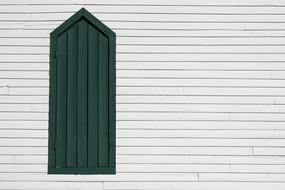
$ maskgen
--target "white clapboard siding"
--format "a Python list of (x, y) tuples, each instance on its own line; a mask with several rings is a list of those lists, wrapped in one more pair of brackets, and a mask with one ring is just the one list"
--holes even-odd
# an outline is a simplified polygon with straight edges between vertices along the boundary
[(102, 190), (103, 188), (103, 182), (91, 182), (93, 183), (87, 182), (41, 182), (11, 182), (7, 181), (5, 182), (1, 182), (1, 187), (4, 189), (9, 190), (20, 189), (18, 190), (27, 189), (36, 190), (40, 189), (44, 190), (55, 189), (55, 190), (66, 189), (72, 190), (83, 189), (89, 190), (94, 189)]
[[(284, 7), (282, 7), (281, 1), (273, 4), (277, 6), (259, 6), (250, 6), (250, 2), (244, 2), (243, 6), (235, 6), (239, 4), (233, 4), (227, 0), (227, 6), (220, 6), (217, 4), (213, 4), (210, 6), (203, 6), (202, 2), (198, 6), (194, 0), (191, 4), (187, 6), (185, 2), (179, 6), (180, 3), (176, 3), (174, 7), (171, 1), (165, 3), (165, 4), (159, 3), (154, 6), (149, 6), (142, 2), (135, 4), (134, 2), (124, 3), (116, 2), (115, 6), (108, 6), (113, 4), (106, 2), (99, 2), (89, 1), (84, 4), (86, 8), (93, 13), (114, 13), (118, 14), (122, 13), (145, 14), (160, 14), (164, 13), (168, 15), (171, 14), (204, 14), (208, 15), (210, 14), (221, 15), (225, 14), (234, 15), (236, 14), (241, 15), (266, 15), (268, 14), (273, 15), (284, 14)], [(8, 8), (4, 6), (0, 7), (1, 13), (20, 13), (24, 14), (45, 13), (72, 13), (82, 6), (80, 4), (64, 3), (58, 4), (58, 2), (48, 2), (43, 6), (37, 2), (33, 2), (29, 1), (29, 6), (26, 6), (23, 1), (22, 4), (18, 2), (12, 8), (11, 6)], [(256, 5), (260, 1), (255, 1)], [(229, 10), (228, 5), (232, 7)], [(156, 2), (152, 2), (151, 5), (152, 5)], [(205, 5), (210, 5), (212, 4), (203, 4)], [(272, 5), (272, 3), (268, 5)]]
[[(253, 70), (272, 70), (276, 71), (285, 70), (285, 65), (283, 62), (273, 61), (265, 61), (261, 62), (255, 61), (250, 62), (248, 61), (238, 61), (230, 60), (228, 61), (187, 61), (183, 62), (173, 61), (152, 61), (148, 62), (136, 61), (117, 61), (117, 69), (143, 69), (152, 70), (150, 69), (157, 70), (166, 70), (164, 69), (171, 70), (225, 70), (223, 71), (234, 70), (244, 71)], [(2, 63), (0, 67), (1, 68)], [(203, 56), (205, 55), (200, 55)]]
[[(117, 78), (119, 79), (124, 78), (122, 79), (128, 78), (157, 79), (155, 78), (162, 79), (205, 79), (241, 79), (239, 80), (253, 79), (260, 80), (265, 79), (269, 79), (273, 80), (278, 79), (284, 79), (285, 71), (264, 71), (260, 70), (254, 71), (221, 71), (199, 70), (201, 71), (193, 70), (155, 70), (130, 70), (127, 69), (123, 70), (117, 70)], [(13, 73), (6, 71), (1, 71), (1, 75), (14, 76), (19, 76), (29, 73), (29, 71), (18, 73)], [(35, 74), (43, 73), (39, 71)]]
[[(61, 189), (76, 190), (94, 189), (103, 190), (149, 190), (181, 189), (212, 190), (269, 189), (284, 190), (285, 180), (285, 17), (285, 0), (175, 0), (142, 0), (138, 1), (128, 0), (64, 0), (60, 1), (18, 0), (10, 1), (0, 0), (0, 190), (57, 190)], [(49, 33), (83, 6), (117, 33), (116, 79), (116, 115), (117, 119), (116, 148), (116, 175), (47, 175), (48, 141), (49, 51)]]
[[(133, 121), (127, 120), (129, 121), (117, 121), (117, 126), (118, 128), (127, 129), (162, 129), (189, 130), (197, 129), (202, 130), (225, 130), (223, 129), (232, 130), (242, 129), (249, 130), (284, 130), (283, 122), (281, 121), (277, 122), (277, 121), (273, 122), (263, 121), (205, 121), (207, 120), (199, 121), (185, 121), (180, 120), (174, 121), (157, 121), (159, 120), (153, 121), (147, 120), (141, 121)], [(16, 128), (18, 124), (14, 121), (10, 125)]]
[(226, 190), (235, 188), (240, 189), (247, 189), (245, 188), (254, 189), (270, 189), (283, 190), (283, 183), (281, 182), (269, 182), (265, 183), (255, 182), (246, 182), (238, 181), (238, 180), (234, 182), (224, 182), (222, 183), (219, 181), (212, 182), (212, 181), (207, 182), (203, 183), (201, 181), (197, 182), (163, 182), (113, 182), (105, 183), (104, 188), (109, 190), (110, 189), (114, 189), (118, 190), (127, 189), (147, 190), (149, 189), (153, 190), (154, 189), (165, 189), (169, 188), (174, 187), (181, 190), (185, 190), (193, 188), (199, 190)]
[[(265, 23), (270, 22), (274, 23), (283, 22), (285, 16), (281, 14), (275, 15), (250, 15), (246, 14), (242, 15), (241, 14), (235, 15), (227, 15), (226, 17), (223, 15), (213, 15), (201, 14), (197, 15), (189, 14), (182, 14), (181, 13), (179, 17), (175, 17), (171, 14), (153, 14), (156, 12), (145, 14), (144, 12), (143, 14), (139, 13), (133, 14), (131, 9), (131, 13), (127, 13), (121, 12), (120, 14), (116, 13), (100, 13), (93, 11), (97, 16), (100, 20), (107, 21), (125, 21), (129, 22), (133, 21), (142, 22), (152, 21), (157, 22), (185, 22), (189, 23), (202, 22), (200, 23), (207, 22), (214, 22), (221, 23), (225, 22), (225, 23), (229, 22), (238, 23), (242, 22), (243, 23)], [(47, 13), (43, 12), (26, 14), (27, 13), (15, 13), (11, 15), (3, 13), (0, 21), (62, 21), (67, 18), (71, 15), (73, 11), (68, 13), (57, 13), (59, 12), (51, 13)], [(128, 16), (132, 13), (132, 17)]]

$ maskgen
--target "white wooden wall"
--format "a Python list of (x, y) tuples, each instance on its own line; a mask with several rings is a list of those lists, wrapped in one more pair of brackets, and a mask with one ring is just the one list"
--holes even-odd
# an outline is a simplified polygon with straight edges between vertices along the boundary
[[(118, 189), (209, 190), (285, 190), (285, 0), (279, 0), (103, 0), (12, 0), (0, 0), (0, 190), (41, 190), (70, 189), (74, 190), (97, 189)], [(49, 46), (49, 33), (83, 6), (117, 33), (117, 175), (47, 175), (48, 100)]]

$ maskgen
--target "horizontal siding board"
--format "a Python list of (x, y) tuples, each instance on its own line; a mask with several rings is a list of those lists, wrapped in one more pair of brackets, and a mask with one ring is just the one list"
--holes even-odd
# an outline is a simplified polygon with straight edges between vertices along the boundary
[(240, 155), (247, 156), (252, 155), (252, 149), (248, 147), (217, 147), (213, 149), (212, 147), (119, 147), (121, 148), (117, 148), (117, 154), (120, 155), (145, 155), (143, 154), (150, 155), (201, 155), (217, 155), (215, 156), (222, 155)]
[[(118, 138), (117, 143), (119, 147), (139, 146), (144, 147), (151, 147), (155, 146), (162, 147), (186, 147), (190, 146), (205, 147), (207, 146), (212, 147), (238, 147), (274, 147), (282, 146), (282, 144), (284, 144), (285, 139), (276, 139), (272, 138), (268, 139), (241, 139), (243, 138), (237, 139), (229, 139), (230, 137), (226, 139), (220, 138), (200, 138), (202, 139), (196, 138), (179, 138), (181, 137), (173, 138), (166, 138), (160, 139), (160, 137), (154, 138), (142, 138), (138, 139), (134, 138)], [(29, 145), (29, 141), (27, 144)], [(11, 145), (13, 142), (12, 140)], [(1, 140), (0, 143), (1, 145)]]
[[(127, 177), (129, 181), (167, 181), (165, 180), (174, 181), (197, 181), (196, 174), (183, 173), (177, 174), (164, 174), (163, 176), (160, 174), (148, 174), (148, 176), (142, 176), (145, 174), (133, 173), (131, 177), (124, 173), (121, 173), (115, 178), (104, 176), (103, 177), (91, 176), (97, 180), (112, 181), (122, 181), (127, 179)], [(227, 174), (218, 174), (206, 173), (199, 174), (199, 181), (220, 181), (224, 179), (228, 181), (245, 181), (252, 182), (257, 181), (262, 182), (266, 181), (277, 182), (283, 182), (284, 174)], [(57, 177), (47, 177), (43, 175), (37, 175), (9, 174), (0, 175), (2, 180), (6, 180), (13, 181), (15, 180), (13, 176), (15, 176), (22, 181), (40, 181), (44, 180), (49, 181), (58, 181), (62, 180)], [(93, 179), (90, 177), (81, 178), (81, 181), (88, 181)], [(70, 177), (68, 181), (70, 182), (75, 181), (76, 183), (77, 179)], [(31, 176), (34, 180), (30, 180)]]
[(284, 157), (278, 156), (279, 155), (272, 156), (274, 155), (268, 156), (270, 155), (264, 156), (245, 156), (237, 155), (233, 156), (227, 155), (216, 156), (210, 155), (119, 155), (118, 158), (118, 163), (130, 164), (136, 164), (141, 163), (150, 164), (154, 163), (159, 164), (169, 163), (192, 164), (237, 164), (235, 165), (244, 164), (253, 164), (251, 165), (257, 164), (264, 165), (268, 164), (272, 164), (272, 160), (275, 160), (274, 164), (284, 164)]
[(189, 121), (193, 120), (193, 121), (197, 120), (222, 121), (274, 121), (285, 121), (284, 118), (284, 114), (269, 114), (263, 113), (257, 114), (235, 113), (144, 113), (146, 112), (138, 113), (134, 113), (128, 112), (130, 113), (117, 113), (117, 116), (118, 120), (136, 120), (140, 121), (149, 120), (154, 120), (171, 121), (184, 120)]
[(242, 188), (259, 189), (266, 189), (273, 188), (277, 190), (282, 190), (282, 186), (285, 185), (281, 182), (270, 182), (265, 183), (254, 182), (256, 183), (248, 182), (249, 183), (243, 182), (223, 182), (225, 183), (217, 182), (208, 182), (206, 183), (196, 182), (146, 182), (109, 182), (104, 185), (105, 189), (135, 189), (140, 190), (157, 189), (170, 188), (174, 186), (180, 189), (185, 190), (190, 188), (194, 188), (198, 190), (226, 190), (230, 185), (230, 187), (234, 187), (238, 189)]
[(149, 111), (150, 112), (235, 112), (233, 113), (240, 112), (244, 112), (249, 113), (254, 112), (263, 113), (261, 112), (270, 113), (277, 113), (284, 112), (285, 110), (285, 105), (212, 105), (210, 106), (206, 104), (207, 105), (192, 105), (190, 106), (186, 104), (158, 104), (154, 108), (152, 104), (143, 104), (137, 103), (139, 104), (133, 103), (135, 104), (119, 104), (117, 108), (118, 112), (123, 111), (128, 111), (145, 112)]
[[(271, 55), (263, 54), (256, 56), (258, 55), (250, 54), (222, 54), (220, 55), (216, 54), (210, 55), (206, 54), (202, 56), (200, 55), (194, 54), (188, 55), (190, 54), (186, 54), (182, 56), (178, 56), (174, 54), (137, 54), (133, 53), (135, 54), (118, 54), (116, 58), (120, 61), (131, 61), (135, 60), (140, 61), (174, 61), (172, 62), (179, 61), (189, 62), (194, 61), (203, 61), (208, 62), (215, 61), (219, 62), (219, 61), (223, 62), (230, 61), (241, 61), (239, 62), (245, 61), (243, 62), (250, 61), (257, 61), (255, 62), (262, 61), (279, 61), (281, 62), (285, 60), (285, 56), (283, 54), (275, 55)], [(29, 59), (31, 58), (27, 58), (27, 60)], [(9, 61), (8, 59), (5, 61)]]
[[(250, 80), (259, 79), (276, 79), (280, 77), (280, 79), (284, 76), (285, 72), (283, 71), (215, 71), (201, 70), (197, 71), (189, 70), (142, 70), (131, 69), (129, 70), (118, 70), (117, 73), (117, 77), (118, 79), (123, 78), (131, 78), (129, 79), (136, 78), (151, 78), (151, 79), (155, 78), (168, 79), (166, 78), (175, 79), (180, 79), (178, 78), (185, 79), (215, 79), (219, 79), (223, 78), (228, 79), (242, 79), (246, 80), (246, 79)], [(9, 76), (10, 72), (2, 72), (0, 73), (5, 75), (5, 74)], [(27, 72), (23, 72), (24, 75)]]
[[(3, 86), (7, 85), (10, 86), (19, 86), (17, 87), (22, 86), (28, 86), (37, 87), (35, 86), (44, 87), (49, 85), (49, 84), (48, 80), (37, 80), (29, 79), (31, 80), (27, 79), (18, 79), (20, 80), (14, 79), (0, 79), (0, 85)], [(21, 80), (22, 82), (22, 83), (20, 82)]]
[[(197, 174), (192, 173), (185, 173), (187, 174), (179, 173), (181, 174), (175, 173), (166, 173), (162, 175), (161, 173), (151, 173), (147, 175), (149, 176), (145, 176), (145, 174), (139, 173), (133, 173), (130, 175), (126, 173), (120, 173), (116, 175), (116, 177), (109, 175), (89, 175), (81, 176), (81, 178), (79, 181), (77, 176), (71, 176), (67, 179), (65, 179), (69, 182), (89, 182), (94, 180), (99, 181), (122, 181), (126, 180), (131, 181), (164, 181), (168, 180), (173, 181), (179, 180), (192, 181), (197, 181)], [(4, 175), (0, 173), (0, 174), (2, 181), (12, 181), (15, 179), (11, 176), (15, 176), (22, 181), (35, 181), (33, 182), (40, 181), (50, 181), (48, 182), (57, 181), (59, 182), (63, 179), (58, 176), (33, 175), (21, 174), (4, 174)], [(280, 174), (276, 176), (275, 180), (284, 175)], [(274, 175), (272, 175), (273, 180), (274, 179)], [(29, 179), (33, 178), (33, 180)]]
[[(197, 53), (204, 54), (208, 54), (206, 53), (213, 54), (250, 54), (273, 54), (284, 53), (284, 50), (282, 50), (282, 45), (279, 46), (275, 45), (269, 46), (264, 45), (258, 46), (242, 45), (238, 46), (228, 45), (219, 45), (219, 44), (211, 46), (205, 46), (197, 44), (195, 45), (189, 44), (172, 46), (170, 45), (135, 45), (129, 44), (123, 45), (118, 45), (118, 54), (126, 53), (124, 54), (133, 53), (139, 53), (143, 54), (148, 53), (157, 54), (155, 53), (182, 54), (193, 54)], [(179, 39), (184, 37), (176, 36), (170, 37), (167, 38)], [(206, 36), (203, 38), (209, 38), (212, 36)], [(19, 48), (21, 51), (23, 50)], [(5, 51), (9, 50), (6, 49)], [(216, 37), (211, 37), (214, 38)]]
[[(184, 105), (191, 104), (213, 104), (222, 105), (226, 104), (233, 105), (250, 105), (254, 104), (261, 105), (269, 105), (273, 104), (275, 99), (281, 104), (282, 104), (282, 99), (284, 103), (284, 101), (282, 97), (278, 98), (272, 97), (252, 97), (230, 96), (226, 97), (216, 96), (186, 96), (188, 95), (181, 96), (169, 95), (165, 96), (151, 95), (147, 96), (141, 95), (126, 95), (122, 96), (117, 96), (117, 100), (119, 104), (186, 104)], [(157, 108), (159, 107), (154, 107)]]
[(169, 70), (227, 70), (225, 71), (232, 70), (238, 70), (236, 71), (245, 70), (245, 71), (252, 70), (274, 70), (276, 71), (285, 70), (285, 66), (282, 62), (266, 61), (262, 62), (254, 61), (250, 62), (250, 61), (209, 61), (210, 62), (204, 61), (194, 61), (189, 64), (189, 62), (167, 61), (137, 61), (133, 60), (135, 61), (117, 61), (117, 69), (133, 69), (164, 70), (168, 69)]
[[(42, 190), (46, 190), (50, 188), (58, 190), (62, 188), (68, 188), (74, 190), (81, 188), (89, 190), (94, 189), (102, 190), (103, 188), (103, 183), (101, 182), (95, 182), (91, 183), (85, 182), (81, 183), (73, 182), (63, 182), (65, 183), (59, 182), (3, 182), (2, 185), (2, 187), (8, 190), (19, 189), (25, 189)], [(17, 188), (20, 187), (22, 188)]]
[(266, 174), (262, 175), (258, 174), (220, 174), (210, 174), (212, 173), (207, 174), (203, 173), (204, 174), (199, 174), (199, 180), (202, 181), (222, 181), (226, 180), (231, 181), (242, 181), (240, 182), (252, 181), (259, 182), (264, 181), (279, 182), (283, 181), (283, 174)]
[[(179, 1), (174, 3), (170, 0), (165, 1), (161, 0), (154, 2), (150, 0), (143, 0), (139, 2), (141, 3), (134, 2), (130, 0), (124, 0), (117, 4), (128, 5), (145, 5), (143, 4), (150, 5), (175, 5), (179, 4), (184, 5), (202, 5), (200, 6), (207, 5), (217, 6), (220, 5), (229, 5), (233, 6), (242, 5), (251, 5), (255, 6), (262, 5), (274, 5), (278, 6), (279, 5), (283, 5), (283, 3), (281, 2), (272, 2), (272, 0), (261, 0), (263, 1), (254, 0), (249, 2), (245, 0), (238, 1), (232, 0), (229, 1), (225, 0), (218, 0), (214, 2), (216, 3), (211, 4), (206, 0), (202, 0), (201, 2), (197, 2), (194, 0), (187, 1), (183, 0), (179, 0)], [(10, 3), (8, 3), (4, 2), (0, 4), (7, 5), (41, 5), (42, 3), (35, 0), (30, 1), (26, 0), (17, 0), (17, 1)], [(60, 4), (65, 5), (73, 5), (74, 3), (75, 2), (83, 4), (86, 3), (93, 5), (91, 4), (102, 4), (101, 1), (97, 0), (91, 2), (88, 0), (75, 0), (71, 1), (65, 0)], [(103, 4), (111, 5), (117, 3), (115, 0), (110, 0), (107, 2)], [(55, 5), (57, 1), (56, 0), (52, 0), (47, 3), (48, 4)]]
[[(97, 10), (101, 13), (94, 12), (98, 18), (103, 21), (136, 21), (140, 22), (144, 21), (169, 22), (202, 22), (229, 22), (233, 23), (238, 22), (254, 22), (252, 23), (261, 22), (261, 23), (268, 22), (284, 22), (285, 15), (279, 14), (256, 15), (252, 14), (243, 14), (233, 15), (228, 13), (226, 17), (221, 13), (212, 14), (202, 13), (198, 15), (191, 14), (183, 12), (178, 14), (172, 10), (169, 14), (159, 14), (159, 12), (150, 12), (146, 15), (147, 11), (142, 13), (138, 12), (131, 11), (124, 13), (121, 9), (120, 14), (114, 11), (114, 13), (110, 11), (106, 13), (101, 10)], [(44, 12), (27, 14), (23, 13), (15, 13), (11, 15), (3, 13), (0, 21), (31, 21), (29, 22), (38, 21), (63, 21), (72, 15), (73, 11), (69, 11), (68, 13), (58, 13), (56, 12), (48, 14)], [(132, 17), (128, 16), (132, 13)], [(171, 12), (176, 14), (172, 15)]]
[(267, 88), (261, 88), (239, 87), (233, 88), (235, 87), (225, 87), (227, 88), (219, 87), (212, 88), (210, 87), (175, 87), (177, 86), (171, 87), (146, 87), (142, 86), (144, 87), (117, 87), (117, 95), (166, 95), (164, 96), (173, 95), (187, 95), (198, 96), (196, 95), (205, 96), (283, 96), (284, 94), (284, 88), (270, 88), (270, 90)]
[(266, 130), (270, 129), (275, 130), (284, 130), (283, 126), (284, 124), (285, 123), (281, 121), (279, 122), (254, 121), (256, 122), (250, 121), (195, 121), (141, 121), (133, 121), (127, 120), (129, 121), (117, 121), (117, 127), (123, 129), (151, 129), (156, 130), (154, 129), (185, 130), (191, 130), (195, 129), (204, 130), (226, 130), (224, 129), (231, 130), (239, 129), (252, 130), (260, 130), (264, 129)]
[[(196, 13), (213, 14), (256, 14), (260, 13), (261, 14), (271, 13), (273, 14), (284, 13), (284, 7), (276, 5), (275, 3), (270, 4), (276, 6), (271, 6), (268, 3), (267, 6), (234, 6), (236, 5), (228, 6), (218, 5), (206, 6), (208, 5), (203, 6), (202, 4), (199, 6), (175, 6), (159, 4), (155, 6), (149, 6), (142, 4), (136, 4), (127, 6), (123, 5), (112, 6), (112, 4), (102, 4), (89, 2), (85, 6), (88, 10), (94, 14), (97, 13), (131, 13), (129, 12), (138, 13), (165, 13), (169, 14), (174, 13), (187, 13), (198, 14)], [(27, 5), (19, 4), (14, 4), (14, 6), (0, 5), (0, 11), (3, 13), (23, 13), (27, 14), (40, 13), (73, 13), (82, 6), (69, 3), (71, 4), (47, 4), (43, 5), (39, 4), (31, 4)]]
[(47, 107), (46, 103), (35, 103), (31, 105), (30, 103), (15, 104), (3, 103), (2, 101), (0, 111), (6, 111), (23, 112), (27, 112), (31, 111), (38, 112), (46, 112), (48, 109), (48, 105)]
[(1, 72), (2, 71), (29, 71), (27, 70), (34, 71), (48, 71), (49, 65), (47, 64), (41, 64), (40, 62), (36, 63), (17, 63), (17, 61), (15, 62), (10, 63), (4, 62), (0, 63)]
[[(176, 87), (183, 86), (188, 87), (186, 86), (194, 87), (198, 86), (221, 87), (254, 87), (252, 88), (265, 87), (271, 88), (280, 87), (285, 87), (285, 80), (258, 80), (236, 79), (158, 79), (150, 78), (152, 79), (140, 78), (134, 78), (120, 79), (121, 78), (117, 79), (117, 85), (120, 86), (172, 86)], [(0, 83), (1, 85), (1, 81), (0, 79)]]
[[(209, 31), (205, 30), (184, 30), (180, 29), (176, 30), (170, 30), (166, 29), (162, 30), (146, 30), (132, 29), (134, 30), (120, 29), (115, 29), (115, 30), (119, 37), (120, 36), (139, 36), (143, 37), (145, 36), (156, 37), (160, 36), (165, 37), (179, 37), (183, 38), (190, 37), (219, 37), (223, 38), (232, 37), (257, 37), (255, 38), (262, 37), (270, 36), (273, 37), (281, 37), (284, 35), (281, 30), (266, 30), (268, 31), (260, 30), (212, 30), (209, 34)], [(9, 34), (12, 35), (13, 33)]]
[[(124, 28), (122, 29), (134, 30), (132, 29), (149, 30), (156, 30), (154, 29), (161, 30), (246, 30), (280, 30), (284, 29), (285, 23), (274, 22), (254, 23), (225, 23), (209, 23), (202, 22), (204, 23), (169, 22), (151, 22), (153, 21), (146, 22), (124, 21), (106, 21), (105, 19), (104, 23), (108, 25), (111, 29), (115, 31)], [(9, 21), (0, 22), (0, 29), (4, 30), (17, 29), (32, 30), (41, 29), (48, 30), (52, 30), (62, 23), (61, 21), (48, 21), (50, 22), (42, 21), (37, 21), (30, 23), (26, 23), (23, 21), (15, 21), (17, 22)], [(46, 25), (42, 24), (46, 22)]]
[(46, 121), (5, 121), (1, 120), (0, 123), (1, 129), (26, 129), (45, 130), (48, 128), (48, 122)]
[(155, 137), (158, 138), (163, 138), (167, 137), (172, 138), (192, 138), (190, 137), (197, 138), (225, 138), (229, 139), (233, 138), (251, 138), (255, 139), (264, 138), (272, 139), (277, 138), (284, 138), (284, 134), (280, 133), (280, 131), (274, 130), (271, 131), (267, 130), (260, 130), (256, 131), (252, 130), (214, 130), (210, 131), (206, 130), (174, 130), (176, 129), (170, 130), (161, 130), (153, 129), (155, 130), (147, 129), (130, 130), (124, 129), (126, 130), (118, 130), (118, 137), (149, 138)]

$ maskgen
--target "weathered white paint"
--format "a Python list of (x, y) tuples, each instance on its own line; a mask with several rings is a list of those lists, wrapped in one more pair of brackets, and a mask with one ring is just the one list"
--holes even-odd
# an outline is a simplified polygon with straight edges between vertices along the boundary
[[(74, 190), (97, 189), (180, 189), (213, 190), (268, 189), (283, 190), (285, 185), (285, 1), (281, 0), (155, 0), (120, 0), (66, 0), (60, 1), (18, 0), (10, 1), (0, 0), (0, 189), (42, 190), (70, 189)], [(49, 33), (83, 6), (117, 33), (117, 175), (47, 175), (48, 100), (49, 44)]]

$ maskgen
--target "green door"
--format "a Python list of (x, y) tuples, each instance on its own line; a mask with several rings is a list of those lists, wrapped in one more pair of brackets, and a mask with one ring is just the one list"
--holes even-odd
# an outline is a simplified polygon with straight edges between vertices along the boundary
[(108, 28), (87, 11), (82, 9), (51, 33), (50, 92), (49, 135), (49, 154), (48, 173), (63, 174), (97, 174), (115, 173), (115, 33)]

